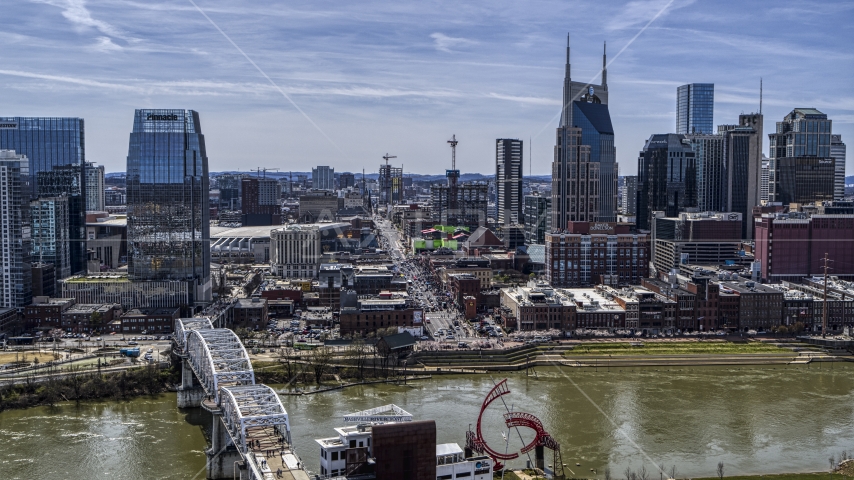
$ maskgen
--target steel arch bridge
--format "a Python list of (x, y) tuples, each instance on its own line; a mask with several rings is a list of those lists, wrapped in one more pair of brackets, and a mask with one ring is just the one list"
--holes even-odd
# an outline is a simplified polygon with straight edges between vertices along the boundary
[(251, 452), (254, 440), (259, 437), (278, 436), (284, 437), (286, 442), (290, 445), (290, 429), (288, 415), (275, 391), (266, 385), (257, 385), (233, 386), (225, 386), (221, 388), (220, 406), (224, 423), (229, 435), (241, 454), (245, 455)]
[(183, 355), (185, 350), (188, 335), (193, 331), (198, 330), (212, 330), (213, 326), (209, 318), (205, 317), (198, 317), (194, 318), (180, 318), (176, 320), (173, 338), (176, 346), (175, 351), (178, 355)]
[[(211, 448), (206, 451), (208, 458), (208, 475), (212, 478), (232, 478), (233, 474), (224, 469), (229, 465), (233, 466), (228, 447), (233, 444), (236, 451), (230, 450), (243, 459), (251, 480), (271, 480), (277, 468), (289, 472), (293, 478), (304, 480), (309, 479), (291, 445), (289, 417), (276, 392), (268, 386), (255, 383), (254, 371), (247, 352), (239, 338), (230, 329), (214, 328), (209, 318), (184, 318), (176, 320), (173, 351), (181, 357), (184, 364), (182, 384), (192, 386), (192, 377), (196, 377), (207, 400), (202, 400), (200, 405), (215, 414), (211, 438)], [(279, 452), (279, 455), (267, 455), (272, 451)]]
[(220, 386), (255, 385), (255, 379), (254, 372), (248, 354), (239, 338), (229, 329), (205, 329), (203, 330), (193, 330), (187, 337), (185, 349), (190, 367), (207, 395), (213, 397), (218, 405), (220, 404)]

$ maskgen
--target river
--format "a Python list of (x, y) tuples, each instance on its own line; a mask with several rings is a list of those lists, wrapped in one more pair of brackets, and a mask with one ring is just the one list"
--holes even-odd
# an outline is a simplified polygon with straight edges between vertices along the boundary
[[(726, 475), (818, 471), (828, 469), (828, 456), (854, 451), (854, 366), (807, 366), (729, 367), (683, 367), (655, 369), (537, 369), (538, 377), (525, 377), (524, 373), (507, 375), (511, 393), (505, 396), (507, 407), (536, 414), (562, 446), (563, 460), (576, 476), (602, 477), (607, 466), (617, 478), (629, 466), (637, 471), (642, 465), (657, 478), (655, 465), (676, 466), (678, 477), (714, 476), (718, 461), (724, 461)], [(191, 478), (204, 467), (205, 438), (199, 425), (204, 420), (197, 410), (178, 411), (173, 393), (153, 398), (140, 398), (125, 402), (91, 402), (0, 413), (0, 434), (4, 440), (0, 455), (0, 478), (11, 478), (119, 478), (136, 479)], [(483, 398), (493, 385), (489, 377), (458, 376), (412, 382), (409, 386), (374, 385), (315, 395), (281, 397), (290, 415), (295, 447), (307, 465), (317, 470), (319, 449), (313, 439), (334, 436), (344, 414), (395, 402), (417, 419), (435, 419), (438, 441), (464, 443), (466, 429), (475, 422)], [(503, 404), (495, 401), (484, 416), (484, 430), (491, 447), (503, 450), (502, 429)], [(511, 432), (509, 450), (518, 450), (521, 443), (516, 432)], [(523, 466), (525, 456), (509, 464)], [(530, 432), (521, 432), (527, 442)]]

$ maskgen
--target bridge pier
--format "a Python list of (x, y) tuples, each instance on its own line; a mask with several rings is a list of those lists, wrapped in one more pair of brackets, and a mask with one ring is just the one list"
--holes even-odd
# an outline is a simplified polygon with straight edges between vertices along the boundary
[(239, 474), (237, 469), (236, 462), (242, 462), (242, 457), (240, 453), (236, 448), (230, 438), (224, 425), (222, 416), (214, 413), (211, 434), (211, 447), (206, 451), (207, 461), (207, 478), (213, 480), (228, 479), (232, 479)]
[(177, 390), (177, 404), (178, 408), (196, 408), (201, 406), (201, 402), (205, 399), (205, 394), (204, 390), (201, 386), (194, 383), (194, 374), (187, 358), (182, 358), (182, 384)]

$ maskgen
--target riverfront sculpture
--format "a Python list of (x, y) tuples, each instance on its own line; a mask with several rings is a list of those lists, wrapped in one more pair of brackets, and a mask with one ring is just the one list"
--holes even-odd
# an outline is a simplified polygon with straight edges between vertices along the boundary
[(535, 438), (530, 442), (522, 447), (519, 452), (498, 452), (489, 446), (482, 435), (482, 421), (483, 415), (491, 403), (510, 392), (506, 378), (496, 384), (485, 397), (477, 421), (475, 431), (468, 430), (466, 437), (466, 455), (470, 456), (471, 451), (489, 455), (494, 461), (496, 471), (503, 468), (501, 461), (511, 460), (531, 451), (535, 450), (535, 467), (541, 470), (545, 470), (544, 457), (544, 449), (548, 448), (553, 451), (554, 463), (554, 479), (561, 480), (565, 478), (559, 443), (548, 434), (540, 420), (535, 416), (528, 413), (508, 410), (504, 415), (505, 426), (509, 429), (523, 427), (534, 430)]

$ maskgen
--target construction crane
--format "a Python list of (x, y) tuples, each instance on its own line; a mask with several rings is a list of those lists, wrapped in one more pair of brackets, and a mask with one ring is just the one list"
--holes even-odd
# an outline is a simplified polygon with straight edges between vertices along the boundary
[(264, 173), (264, 178), (266, 178), (266, 172), (269, 170), (273, 170), (278, 171), (281, 169), (277, 168), (273, 168), (259, 167), (257, 168), (258, 176), (260, 179), (261, 177), (261, 171), (265, 172)]
[(458, 143), (454, 134), (451, 139), (446, 142), (451, 145), (452, 151), (452, 169), (447, 171), (446, 175), (448, 179), (449, 192), (448, 199), (448, 207), (451, 212), (457, 213), (458, 205), (457, 197), (459, 173), (456, 168), (455, 159), (455, 150)]
[(382, 187), (386, 197), (386, 212), (390, 217), (391, 193), (391, 175), (389, 163), (389, 160), (397, 157), (387, 153), (382, 157), (385, 161), (385, 168), (383, 176), (383, 183)]

